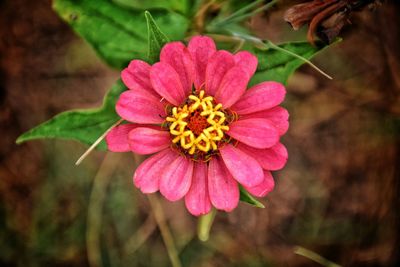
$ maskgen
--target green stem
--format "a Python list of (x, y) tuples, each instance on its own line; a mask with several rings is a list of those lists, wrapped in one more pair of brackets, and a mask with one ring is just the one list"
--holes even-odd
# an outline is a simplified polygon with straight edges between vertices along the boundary
[(173, 267), (182, 267), (174, 241), (170, 230), (167, 224), (165, 216), (160, 203), (157, 196), (153, 194), (147, 194), (152, 209), (154, 214), (154, 217), (161, 233), (169, 258)]
[(218, 26), (224, 24), (228, 21), (235, 18), (236, 17), (242, 14), (256, 6), (260, 3), (264, 1), (262, 0), (258, 0), (236, 11), (227, 17), (217, 22), (212, 26)]
[(251, 38), (243, 36), (234, 32), (231, 32), (232, 36), (223, 35), (219, 34), (207, 34), (215, 40), (221, 42), (232, 42), (239, 43), (243, 40), (247, 41), (251, 43), (257, 48), (261, 50), (274, 49), (283, 52), (300, 60), (309, 65), (317, 71), (327, 78), (332, 80), (333, 78), (327, 74), (309, 60), (303, 57), (281, 47), (275, 44), (268, 40), (267, 39), (264, 43), (261, 39), (255, 37), (251, 37)]
[(268, 9), (277, 3), (280, 0), (272, 0), (272, 1), (254, 10), (253, 12), (239, 16), (236, 17), (231, 19), (225, 23), (232, 23), (236, 22), (241, 21), (258, 13), (264, 11)]
[(87, 218), (86, 239), (87, 253), (89, 266), (94, 267), (102, 267), (101, 246), (101, 227), (103, 220), (102, 218), (103, 214), (103, 207), (106, 196), (107, 188), (112, 178), (113, 173), (121, 159), (120, 154), (114, 153), (115, 154), (108, 153), (101, 164), (99, 170), (94, 178), (88, 206)]
[(157, 227), (153, 214), (150, 214), (142, 225), (132, 237), (130, 237), (126, 243), (123, 248), (124, 255), (133, 255), (148, 239), (151, 235), (157, 228)]
[(280, 47), (271, 42), (272, 41), (267, 40), (266, 48), (270, 48), (283, 52), (292, 56), (303, 61), (308, 64), (324, 76), (332, 80), (333, 78), (324, 72), (310, 61), (307, 59), (290, 51)]
[(215, 217), (217, 212), (216, 209), (213, 208), (208, 214), (204, 215), (199, 218), (198, 227), (198, 238), (202, 241), (207, 241), (209, 238), (210, 231)]
[(320, 264), (321, 265), (327, 267), (341, 267), (341, 266), (328, 260), (316, 253), (303, 247), (297, 246), (296, 248), (295, 246), (294, 252), (295, 254), (300, 255), (309, 259)]
[(113, 128), (117, 126), (123, 122), (123, 119), (120, 119), (103, 133), (82, 155), (76, 162), (75, 165), (78, 165), (92, 152), (97, 146), (106, 136)]

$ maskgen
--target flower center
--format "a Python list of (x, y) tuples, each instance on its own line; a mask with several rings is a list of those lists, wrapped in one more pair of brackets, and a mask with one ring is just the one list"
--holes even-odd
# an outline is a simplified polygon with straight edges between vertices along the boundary
[(205, 92), (201, 90), (198, 95), (193, 94), (188, 97), (188, 99), (184, 105), (179, 107), (173, 107), (170, 115), (166, 119), (169, 130), (173, 137), (172, 142), (192, 155), (196, 153), (200, 153), (205, 154), (217, 150), (221, 142), (224, 142), (224, 132), (229, 130), (228, 123), (225, 112), (222, 108), (222, 104), (217, 104), (212, 96), (205, 96)]
[(200, 115), (200, 114), (197, 110), (190, 118), (188, 121), (188, 125), (187, 126), (194, 134), (198, 136), (199, 135), (206, 129), (209, 124), (208, 125), (207, 118), (205, 117)]

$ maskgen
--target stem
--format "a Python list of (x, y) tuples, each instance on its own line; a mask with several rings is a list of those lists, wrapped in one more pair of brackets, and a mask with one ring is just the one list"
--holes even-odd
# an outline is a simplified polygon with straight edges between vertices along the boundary
[(120, 154), (112, 154), (108, 153), (103, 160), (97, 173), (94, 178), (91, 192), (88, 206), (87, 221), (86, 239), (87, 253), (89, 266), (94, 267), (98, 267), (102, 266), (102, 259), (100, 246), (101, 242), (100, 238), (101, 232), (102, 215), (103, 206), (106, 195), (106, 191), (115, 168), (120, 160)]
[(168, 226), (166, 222), (165, 216), (157, 196), (155, 195), (149, 194), (148, 197), (151, 207), (153, 211), (156, 222), (159, 228), (170, 259), (171, 263), (173, 267), (182, 267), (182, 265), (178, 256), (178, 253), (176, 248), (174, 242), (172, 235)]
[(247, 39), (237, 35), (233, 36), (222, 35), (218, 34), (209, 34), (207, 35), (211, 37), (215, 40), (221, 42), (235, 42), (239, 44), (241, 40), (247, 41), (251, 43), (257, 48), (262, 50), (266, 50), (270, 48), (278, 50), (294, 57), (304, 62), (309, 65), (324, 76), (329, 79), (332, 80), (333, 78), (327, 74), (309, 60), (297, 54), (283, 48), (282, 48), (268, 40), (264, 42), (258, 38), (254, 37), (250, 38), (247, 38)]
[(82, 155), (76, 162), (75, 165), (79, 165), (95, 148), (105, 137), (112, 129), (120, 124), (123, 120), (124, 119), (120, 119), (102, 134)]
[(210, 231), (217, 212), (216, 209), (213, 208), (209, 213), (200, 217), (199, 219), (197, 231), (198, 237), (201, 241), (207, 241), (209, 238)]
[(285, 53), (290, 55), (303, 61), (308, 64), (324, 76), (329, 79), (332, 80), (333, 78), (324, 72), (319, 68), (315, 65), (309, 60), (288, 50), (287, 50), (276, 45), (270, 41), (267, 41), (267, 49), (268, 47), (268, 46), (273, 49), (278, 50)]
[(235, 18), (233, 18), (229, 21), (226, 23), (232, 23), (236, 22), (241, 21), (258, 13), (268, 9), (277, 3), (280, 0), (272, 0), (272, 1), (258, 8), (252, 12), (250, 13), (239, 16), (238, 16)]
[(215, 23), (213, 26), (218, 26), (226, 23), (230, 20), (234, 19), (236, 16), (240, 15), (250, 9), (256, 6), (264, 0), (258, 0), (236, 11), (227, 17)]
[(155, 230), (157, 227), (153, 214), (150, 214), (142, 225), (137, 231), (126, 243), (123, 250), (125, 255), (131, 255), (135, 253), (147, 240)]
[(193, 23), (196, 32), (202, 33), (204, 29), (204, 23), (205, 17), (207, 14), (208, 9), (214, 5), (215, 4), (215, 0), (212, 0), (208, 2), (202, 4), (194, 16)]
[(235, 54), (240, 51), (244, 44), (245, 44), (245, 40), (244, 39), (240, 39), (237, 46), (233, 52)]
[(230, 36), (219, 34), (207, 34), (207, 36), (211, 37), (213, 39), (218, 42), (233, 42), (238, 43), (243, 39), (235, 36)]
[(300, 255), (309, 259), (322, 265), (322, 266), (331, 267), (341, 267), (341, 266), (328, 260), (314, 252), (307, 249), (303, 247), (297, 246), (296, 248), (295, 246), (294, 252), (295, 254)]

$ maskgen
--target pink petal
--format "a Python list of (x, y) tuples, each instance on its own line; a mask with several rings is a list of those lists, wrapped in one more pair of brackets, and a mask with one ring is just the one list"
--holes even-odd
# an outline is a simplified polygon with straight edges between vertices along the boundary
[(271, 170), (273, 171), (281, 169), (285, 166), (288, 158), (288, 154), (287, 150), (283, 144), (279, 143), (276, 144), (270, 148), (264, 149), (259, 149), (248, 146), (240, 142), (237, 147), (237, 148), (243, 151), (251, 156), (258, 161), (262, 168), (266, 170)]
[(161, 174), (160, 179), (160, 191), (162, 195), (166, 198), (171, 201), (176, 201), (182, 198), (187, 193), (190, 188), (192, 179), (193, 169), (193, 161), (189, 160), (182, 156), (179, 156), (166, 167)]
[(209, 61), (206, 69), (205, 84), (205, 90), (208, 95), (214, 96), (220, 86), (222, 80), (225, 75), (235, 64), (233, 55), (227, 51), (221, 50), (215, 52)]
[(191, 187), (185, 197), (185, 202), (186, 206), (190, 213), (196, 216), (209, 213), (211, 209), (211, 203), (209, 197), (208, 189), (207, 172), (207, 164), (200, 162), (195, 162)]
[(166, 63), (162, 62), (158, 62), (152, 66), (150, 73), (150, 77), (151, 83), (156, 92), (163, 97), (169, 102), (174, 105), (179, 106), (187, 96), (187, 92), (183, 88), (178, 74), (173, 67)]
[(249, 79), (249, 78), (245, 70), (240, 67), (232, 67), (226, 74), (222, 80), (220, 86), (215, 95), (216, 101), (222, 104), (224, 108), (229, 108), (239, 100), (245, 92)]
[(220, 149), (221, 156), (227, 168), (233, 177), (241, 184), (248, 187), (252, 187), (262, 182), (263, 178), (263, 171), (259, 163), (253, 158), (244, 152), (236, 148), (229, 144)]
[(128, 135), (130, 131), (139, 126), (137, 125), (139, 124), (123, 124), (125, 125), (120, 125), (115, 127), (106, 135), (105, 140), (107, 144), (108, 150), (112, 151), (113, 152), (126, 152), (130, 151), (129, 143), (128, 142)]
[(264, 176), (263, 180), (260, 184), (253, 187), (245, 187), (246, 190), (253, 195), (257, 197), (263, 197), (265, 196), (273, 190), (275, 184), (272, 175), (269, 171), (265, 171), (263, 172)]
[(134, 90), (139, 89), (144, 90), (157, 96), (159, 96), (152, 87), (149, 76), (151, 67), (148, 63), (140, 60), (132, 60), (128, 66), (121, 72), (121, 76), (122, 80), (126, 86), (130, 89)]
[(276, 144), (279, 140), (279, 135), (277, 129), (273, 126), (269, 120), (265, 119), (259, 119), (256, 118), (252, 119), (241, 119), (237, 121), (230, 124), (229, 127), (230, 128), (227, 134), (235, 139), (248, 145), (257, 148), (267, 148), (271, 147)]
[(269, 109), (278, 105), (283, 101), (286, 93), (284, 86), (278, 82), (268, 81), (256, 85), (249, 89), (242, 97), (231, 109), (241, 115), (243, 114), (247, 114), (263, 110)]
[(180, 42), (172, 42), (165, 45), (162, 49), (160, 55), (160, 61), (168, 64), (173, 67), (178, 74), (180, 78), (181, 83), (187, 96), (191, 91), (195, 73), (195, 69), (189, 52), (185, 46)]
[(226, 168), (222, 160), (217, 157), (215, 157), (210, 160), (209, 164), (208, 173), (208, 186), (211, 203), (218, 209), (223, 210), (228, 212), (232, 210), (237, 207), (239, 200), (239, 191), (238, 184)]
[(133, 179), (135, 186), (139, 188), (143, 193), (151, 193), (155, 192), (159, 190), (159, 180), (161, 175), (164, 171), (176, 158), (180, 157), (180, 155), (174, 151), (170, 149), (166, 149), (145, 160), (136, 170)]
[(252, 77), (256, 71), (258, 62), (257, 57), (250, 53), (246, 51), (241, 51), (241, 52), (236, 53), (234, 57), (236, 65), (240, 67), (246, 71), (249, 77)]
[(129, 144), (132, 151), (138, 154), (151, 154), (157, 152), (166, 148), (171, 144), (171, 140), (169, 132), (161, 129), (159, 126), (158, 129), (146, 127), (138, 127), (129, 132)]
[(154, 95), (150, 94), (146, 91), (142, 90), (129, 90), (124, 92), (120, 95), (119, 99), (116, 105), (116, 112), (124, 119), (131, 122), (150, 124), (155, 124), (162, 123), (166, 114), (165, 113), (164, 105)]
[(203, 85), (205, 81), (206, 71), (207, 65), (210, 58), (216, 51), (216, 47), (214, 42), (211, 38), (204, 36), (194, 36), (190, 41), (188, 45), (188, 49), (192, 57), (193, 62), (195, 67), (195, 78), (194, 80), (195, 88), (199, 90), (202, 85)]
[(289, 114), (287, 110), (279, 106), (270, 109), (244, 115), (242, 117), (243, 119), (252, 118), (261, 118), (268, 119), (275, 127), (278, 131), (280, 136), (286, 133), (289, 127), (289, 123), (288, 118), (289, 118)]

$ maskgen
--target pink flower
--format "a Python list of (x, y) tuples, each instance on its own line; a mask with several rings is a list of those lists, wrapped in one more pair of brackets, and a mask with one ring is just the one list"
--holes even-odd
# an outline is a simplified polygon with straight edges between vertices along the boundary
[(220, 210), (231, 211), (239, 204), (239, 183), (254, 196), (262, 197), (268, 194), (274, 187), (274, 181), (270, 171), (282, 169), (287, 160), (287, 149), (278, 141), (288, 128), (288, 112), (283, 108), (278, 106), (284, 99), (285, 89), (282, 84), (270, 81), (257, 84), (246, 91), (247, 85), (256, 70), (257, 58), (248, 52), (240, 52), (234, 55), (224, 50), (217, 50), (212, 39), (202, 36), (194, 36), (186, 47), (180, 42), (172, 42), (165, 45), (160, 53), (160, 61), (151, 66), (145, 62), (134, 59), (122, 73), (122, 80), (129, 89), (121, 94), (116, 106), (116, 111), (122, 118), (130, 123), (115, 127), (106, 137), (108, 147), (111, 151), (120, 152), (132, 151), (139, 154), (155, 154), (144, 161), (136, 170), (133, 179), (135, 185), (144, 193), (152, 193), (158, 191), (170, 201), (176, 201), (184, 197), (187, 209), (194, 215), (208, 214), (212, 206)]

